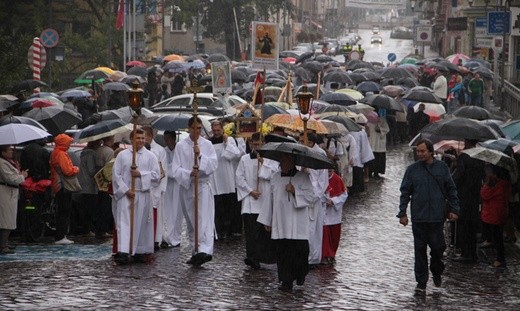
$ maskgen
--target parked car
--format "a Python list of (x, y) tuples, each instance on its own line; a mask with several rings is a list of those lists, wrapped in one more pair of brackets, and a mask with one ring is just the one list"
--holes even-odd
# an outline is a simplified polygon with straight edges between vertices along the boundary
[(370, 43), (373, 44), (382, 44), (382, 37), (379, 35), (373, 35), (370, 40)]
[[(210, 115), (222, 117), (232, 115), (236, 112), (233, 107), (235, 104), (246, 103), (246, 101), (235, 95), (221, 98), (211, 93), (197, 93), (198, 109), (198, 113), (205, 115)], [(172, 97), (162, 101), (150, 108), (155, 114), (161, 114), (175, 112), (185, 112), (189, 113), (193, 112), (193, 99), (194, 95), (190, 93), (191, 94), (183, 94)]]
[(373, 34), (375, 35), (380, 33), (380, 27), (376, 25), (372, 27), (372, 34)]
[(403, 39), (412, 40), (413, 38), (413, 31), (409, 28), (403, 26), (399, 26), (393, 28), (390, 34), (390, 38), (397, 39)]

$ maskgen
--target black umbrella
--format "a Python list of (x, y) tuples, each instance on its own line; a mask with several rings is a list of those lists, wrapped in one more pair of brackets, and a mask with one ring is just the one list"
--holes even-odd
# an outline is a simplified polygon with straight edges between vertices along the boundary
[(130, 89), (129, 85), (125, 83), (119, 82), (110, 82), (103, 85), (104, 90), (117, 91), (126, 91)]
[(129, 75), (125, 77), (119, 81), (130, 85), (136, 80), (141, 84), (145, 82), (144, 78), (141, 77), (136, 75)]
[(231, 79), (233, 83), (236, 82), (246, 82), (248, 79), (248, 77), (244, 72), (236, 70), (231, 70)]
[(8, 99), (4, 97), (2, 98), (0, 98), (0, 112), (7, 111), (11, 109), (11, 108), (19, 103), (17, 100), (17, 98), (13, 96), (14, 98), (15, 99), (10, 98)]
[(290, 155), (294, 158), (295, 165), (307, 168), (316, 169), (334, 169), (334, 163), (326, 156), (308, 147), (297, 143), (283, 142), (275, 143), (277, 142), (272, 142), (266, 144), (257, 150), (262, 157), (278, 161), (284, 155)]
[(310, 71), (315, 73), (319, 72), (324, 69), (322, 68), (324, 67), (323, 63), (321, 63), (317, 61), (308, 61), (304, 63), (303, 62), (302, 67)]
[(362, 61), (356, 63), (351, 66), (347, 67), (352, 70), (363, 69), (368, 69), (373, 71), (374, 70), (374, 66), (370, 63)]
[(310, 81), (311, 79), (311, 75), (312, 75), (309, 71), (302, 67), (296, 67), (294, 71), (294, 75), (301, 78), (302, 80), (306, 81)]
[(297, 59), (301, 56), (296, 52), (294, 51), (282, 51), (280, 52), (279, 53), (279, 57), (282, 58), (287, 58), (289, 57)]
[(215, 54), (211, 54), (207, 59), (207, 60), (209, 63), (218, 62), (229, 62), (230, 60), (226, 55), (219, 53), (213, 53)]
[(323, 101), (327, 102), (331, 104), (335, 104), (345, 106), (355, 105), (356, 104), (356, 100), (344, 93), (338, 92), (334, 92), (336, 93), (329, 93), (322, 95), (319, 99)]
[(381, 78), (390, 78), (395, 80), (395, 79), (412, 77), (412, 76), (409, 71), (401, 67), (394, 67), (390, 68), (384, 68), (381, 74)]
[(499, 134), (491, 128), (475, 120), (464, 118), (451, 118), (449, 119), (444, 119), (430, 124), (424, 127), (421, 131), (421, 133), (430, 134), (441, 137), (445, 139), (463, 140), (465, 139), (482, 141), (501, 138)]
[(498, 138), (500, 139), (490, 140), (479, 143), (479, 145), (480, 145), (487, 148), (497, 150), (505, 153), (510, 156), (514, 153), (513, 147), (517, 146), (519, 143), (508, 139), (502, 138)]
[(36, 88), (44, 86), (48, 86), (47, 84), (39, 80), (36, 80), (30, 79), (28, 80), (24, 80), (20, 82), (11, 89), (11, 94), (16, 94), (24, 92), (28, 92), (33, 90)]
[(168, 131), (173, 131), (188, 130), (188, 121), (193, 116), (186, 114), (167, 114), (169, 115), (164, 115), (160, 117), (151, 123), (152, 128), (159, 130)]
[(264, 139), (266, 143), (272, 143), (279, 142), (277, 143), (286, 142), (290, 142), (297, 143), (297, 142), (293, 137), (289, 136), (284, 136), (272, 133), (265, 135)]
[(312, 52), (306, 52), (302, 54), (297, 58), (295, 64), (301, 63), (313, 57), (314, 55), (314, 53)]
[(147, 68), (139, 67), (133, 67), (127, 70), (127, 74), (132, 75), (140, 76), (141, 77), (146, 78), (148, 74), (148, 72)]
[(334, 60), (331, 56), (323, 54), (317, 56), (316, 55), (315, 60), (319, 62), (325, 63), (329, 62), (334, 61)]
[(494, 130), (503, 138), (506, 136), (502, 130), (501, 125), (504, 123), (502, 122), (497, 120), (491, 119), (485, 119), (487, 120), (478, 121), (481, 123), (490, 127)]
[[(346, 61), (345, 67), (350, 70), (356, 69), (357, 68), (352, 68), (356, 65), (360, 63), (363, 63), (363, 61), (358, 59), (354, 59), (356, 60), (351, 60), (347, 62)], [(358, 68), (360, 68), (359, 66)]]
[(454, 111), (452, 114), (457, 117), (463, 118), (467, 118), (477, 120), (483, 120), (490, 119), (490, 115), (489, 111), (483, 108), (476, 106), (463, 106)]
[(403, 99), (414, 100), (412, 101), (431, 103), (437, 103), (441, 104), (443, 103), (442, 99), (430, 91), (429, 90), (413, 88), (406, 92), (406, 93), (403, 97)]
[(402, 113), (403, 109), (402, 106), (393, 98), (387, 95), (383, 94), (377, 94), (367, 97), (363, 98), (360, 102), (366, 103), (374, 107), (386, 109), (386, 110), (401, 111)]
[(323, 81), (328, 82), (344, 83), (349, 84), (354, 84), (354, 82), (346, 72), (338, 70), (335, 70), (323, 76)]
[[(101, 118), (101, 120), (109, 120), (120, 119), (125, 122), (129, 123), (132, 119), (132, 110), (129, 106), (125, 106), (117, 109), (107, 110), (100, 112)], [(150, 110), (141, 109), (141, 115), (139, 116), (142, 120), (148, 117), (151, 117), (152, 113), (148, 111)]]
[(101, 82), (109, 78), (109, 75), (105, 72), (101, 70), (97, 70), (95, 69), (93, 70), (88, 70), (82, 73), (79, 77), (74, 80), (75, 83), (80, 84), (90, 84), (93, 82)]
[(0, 126), (8, 124), (13, 123), (25, 124), (34, 126), (39, 128), (45, 131), (47, 131), (47, 129), (40, 123), (32, 118), (20, 116), (6, 116), (0, 119)]
[(335, 104), (330, 104), (332, 105), (325, 106), (314, 113), (318, 114), (330, 112), (344, 112), (351, 111), (345, 106), (343, 106)]
[[(264, 120), (271, 116), (275, 114), (290, 114), (286, 110), (277, 105), (272, 104), (270, 103), (266, 103), (264, 106), (262, 117), (263, 121)], [(258, 105), (254, 108), (259, 109), (261, 109), (261, 107), (262, 106)]]
[(372, 71), (367, 71), (362, 73), (368, 80), (373, 81), (379, 81), (381, 78), (380, 74), (376, 72)]
[(163, 69), (164, 71), (168, 71), (173, 73), (177, 72), (178, 73), (185, 71), (187, 67), (186, 68), (186, 63), (177, 61), (171, 61), (164, 65)]
[(365, 77), (365, 73), (357, 73), (353, 72), (349, 74), (349, 76), (356, 84), (364, 81), (368, 81), (370, 80), (366, 75)]
[(74, 138), (80, 142), (86, 142), (95, 141), (107, 137), (113, 136), (120, 133), (131, 130), (133, 128), (127, 123), (122, 120), (118, 119), (110, 120), (101, 121), (95, 124), (88, 126), (77, 133)]
[(491, 80), (493, 79), (494, 75), (493, 71), (485, 67), (483, 67), (481, 66), (471, 70), (473, 74), (479, 73), (479, 75), (483, 78)]
[(408, 78), (400, 78), (396, 80), (394, 84), (404, 86), (408, 88), (412, 88), (418, 86), (419, 86), (419, 81), (418, 83), (417, 79), (410, 77), (406, 77)]
[(346, 127), (348, 131), (352, 132), (356, 132), (361, 131), (362, 127), (353, 121), (353, 120), (346, 116), (342, 115), (331, 115), (333, 116), (328, 116), (323, 118), (324, 120), (328, 120), (340, 123)]
[(82, 115), (70, 109), (65, 108), (57, 106), (49, 106), (51, 107), (37, 108), (33, 109), (25, 113), (23, 116), (27, 117), (32, 118), (38, 121), (46, 128), (48, 132), (55, 136), (59, 134), (64, 132), (82, 121)]
[(372, 81), (364, 81), (366, 82), (362, 82), (356, 86), (356, 89), (361, 92), (371, 92), (375, 93), (380, 91), (381, 90), (381, 86), (379, 84)]

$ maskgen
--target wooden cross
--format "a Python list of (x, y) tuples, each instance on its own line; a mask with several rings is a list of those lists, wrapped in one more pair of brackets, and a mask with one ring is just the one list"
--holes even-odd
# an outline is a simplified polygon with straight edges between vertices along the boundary
[(193, 103), (193, 116), (197, 116), (198, 114), (198, 110), (197, 112), (198, 107), (198, 103), (197, 94), (198, 93), (202, 92), (204, 89), (204, 87), (198, 86), (198, 83), (196, 79), (192, 80), (192, 86), (186, 89), (189, 93), (193, 93), (194, 94)]

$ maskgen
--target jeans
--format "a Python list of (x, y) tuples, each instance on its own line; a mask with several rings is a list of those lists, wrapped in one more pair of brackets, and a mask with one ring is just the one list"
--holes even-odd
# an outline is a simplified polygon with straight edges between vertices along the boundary
[(434, 276), (440, 276), (443, 272), (445, 267), (442, 261), (443, 253), (445, 251), (446, 247), (443, 228), (445, 223), (441, 222), (430, 223), (412, 222), (412, 228), (414, 239), (415, 265), (414, 267), (416, 280), (418, 284), (426, 284), (428, 280), (428, 267), (427, 248), (429, 245), (431, 259), (430, 266), (430, 270)]
[(480, 94), (476, 95), (472, 94), (470, 95), (471, 99), (471, 105), (481, 107), (483, 107), (482, 98), (482, 94)]

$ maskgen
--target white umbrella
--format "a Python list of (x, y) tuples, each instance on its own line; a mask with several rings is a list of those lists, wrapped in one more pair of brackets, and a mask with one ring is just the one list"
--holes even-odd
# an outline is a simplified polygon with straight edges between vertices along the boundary
[(507, 155), (500, 151), (477, 146), (477, 147), (467, 149), (462, 152), (468, 154), (472, 158), (501, 167), (509, 171), (513, 183), (517, 182), (517, 169), (515, 160)]
[(14, 123), (10, 123), (2, 126), (0, 126), (0, 145), (15, 145), (34, 140), (43, 139), (49, 137), (50, 135), (49, 133), (31, 125)]

